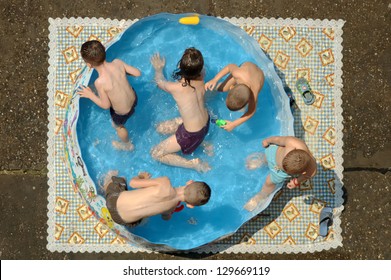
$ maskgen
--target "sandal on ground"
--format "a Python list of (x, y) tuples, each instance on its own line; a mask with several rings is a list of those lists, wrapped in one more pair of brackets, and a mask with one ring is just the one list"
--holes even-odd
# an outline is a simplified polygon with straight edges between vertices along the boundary
[(304, 78), (299, 78), (296, 83), (296, 87), (299, 93), (303, 96), (304, 102), (306, 105), (310, 105), (314, 103), (316, 98), (315, 99), (315, 95), (312, 92), (311, 88), (308, 81)]
[(324, 237), (327, 236), (329, 227), (333, 224), (333, 209), (329, 207), (325, 207), (321, 210), (320, 214), (319, 223), (319, 235)]

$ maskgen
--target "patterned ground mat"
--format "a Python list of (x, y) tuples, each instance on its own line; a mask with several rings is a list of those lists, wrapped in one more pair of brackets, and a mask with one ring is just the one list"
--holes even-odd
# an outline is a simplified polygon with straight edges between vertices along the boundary
[[(194, 250), (192, 252), (226, 252), (242, 253), (246, 252), (283, 253), (313, 252), (342, 246), (340, 215), (343, 209), (342, 174), (342, 90), (342, 29), (344, 21), (327, 20), (236, 18), (223, 18), (227, 21), (242, 28), (259, 43), (259, 46), (273, 61), (284, 84), (292, 90), (296, 103), (294, 113), (294, 122), (295, 135), (306, 142), (317, 161), (319, 168), (316, 176), (293, 190), (283, 189), (277, 193), (269, 207), (260, 214), (245, 224), (234, 234), (216, 242)], [(96, 196), (93, 190), (80, 187), (79, 178), (72, 172), (65, 146), (64, 124), (76, 81), (85, 64), (79, 53), (81, 44), (88, 40), (96, 39), (106, 44), (137, 20), (117, 20), (89, 18), (64, 18), (62, 19), (50, 19), (48, 96), (49, 116), (48, 149), (49, 190), (48, 205), (48, 247), (50, 251), (87, 252), (151, 252), (150, 248), (145, 248), (120, 235), (118, 231), (111, 229), (104, 220), (94, 213), (88, 206), (87, 200)], [(295, 81), (302, 76), (309, 80), (317, 100), (310, 106), (304, 104), (303, 99), (295, 89)], [(327, 237), (319, 236), (319, 214), (324, 206), (333, 208), (334, 220)]]

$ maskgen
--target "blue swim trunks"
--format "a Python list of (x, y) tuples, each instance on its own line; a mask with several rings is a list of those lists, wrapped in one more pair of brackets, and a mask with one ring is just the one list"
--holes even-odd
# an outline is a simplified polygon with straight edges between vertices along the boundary
[(266, 158), (270, 172), (270, 177), (272, 182), (276, 185), (283, 183), (288, 179), (290, 179), (292, 176), (288, 174), (279, 168), (276, 162), (276, 155), (278, 147), (277, 145), (271, 145), (265, 149), (265, 152)]

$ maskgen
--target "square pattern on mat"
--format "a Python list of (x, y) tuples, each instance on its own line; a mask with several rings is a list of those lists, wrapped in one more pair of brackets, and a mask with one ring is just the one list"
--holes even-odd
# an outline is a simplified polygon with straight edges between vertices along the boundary
[[(247, 223), (231, 236), (193, 251), (204, 252), (311, 252), (341, 246), (342, 242), (340, 223), (340, 214), (342, 210), (342, 110), (341, 106), (342, 70), (342, 33), (343, 21), (282, 19), (223, 18), (242, 28), (259, 43), (259, 45), (275, 64), (285, 86), (291, 88), (296, 102), (294, 116), (295, 135), (306, 142), (318, 163), (318, 174), (295, 190), (281, 189), (267, 209)], [(63, 124), (76, 79), (84, 65), (78, 50), (85, 41), (94, 39), (106, 43), (137, 20), (132, 21), (89, 18), (63, 19), (50, 20), (48, 104), (49, 104), (48, 161), (49, 179), (48, 218), (48, 249), (54, 251), (91, 252), (95, 251), (128, 252), (149, 251), (125, 240), (116, 232), (108, 228), (90, 209), (78, 193), (77, 188), (78, 181), (67, 168), (67, 159), (64, 147), (64, 136), (61, 128)], [(300, 76), (309, 80), (316, 97), (315, 103), (310, 106), (305, 105), (302, 98), (293, 87)], [(326, 237), (318, 236), (319, 213), (324, 206), (334, 207), (334, 223)]]

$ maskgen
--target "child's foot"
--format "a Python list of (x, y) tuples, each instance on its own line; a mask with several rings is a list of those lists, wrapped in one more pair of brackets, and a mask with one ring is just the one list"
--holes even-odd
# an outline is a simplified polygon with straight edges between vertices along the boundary
[(195, 170), (201, 173), (203, 173), (207, 172), (211, 169), (208, 163), (207, 162), (203, 162), (199, 159), (197, 158), (192, 160), (195, 166)]
[(212, 157), (214, 154), (214, 148), (212, 144), (208, 142), (203, 142), (202, 147), (203, 145), (203, 151), (207, 156)]
[(266, 201), (268, 197), (261, 193), (259, 193), (249, 200), (244, 206), (244, 208), (248, 211), (253, 211), (258, 208), (260, 208)]
[(132, 151), (134, 148), (134, 146), (130, 141), (125, 143), (123, 142), (113, 140), (112, 143), (113, 147), (119, 150)]
[(262, 153), (254, 153), (250, 155), (249, 155), (246, 160), (246, 168), (250, 170), (253, 170), (259, 168), (266, 163), (266, 158), (264, 154)]

